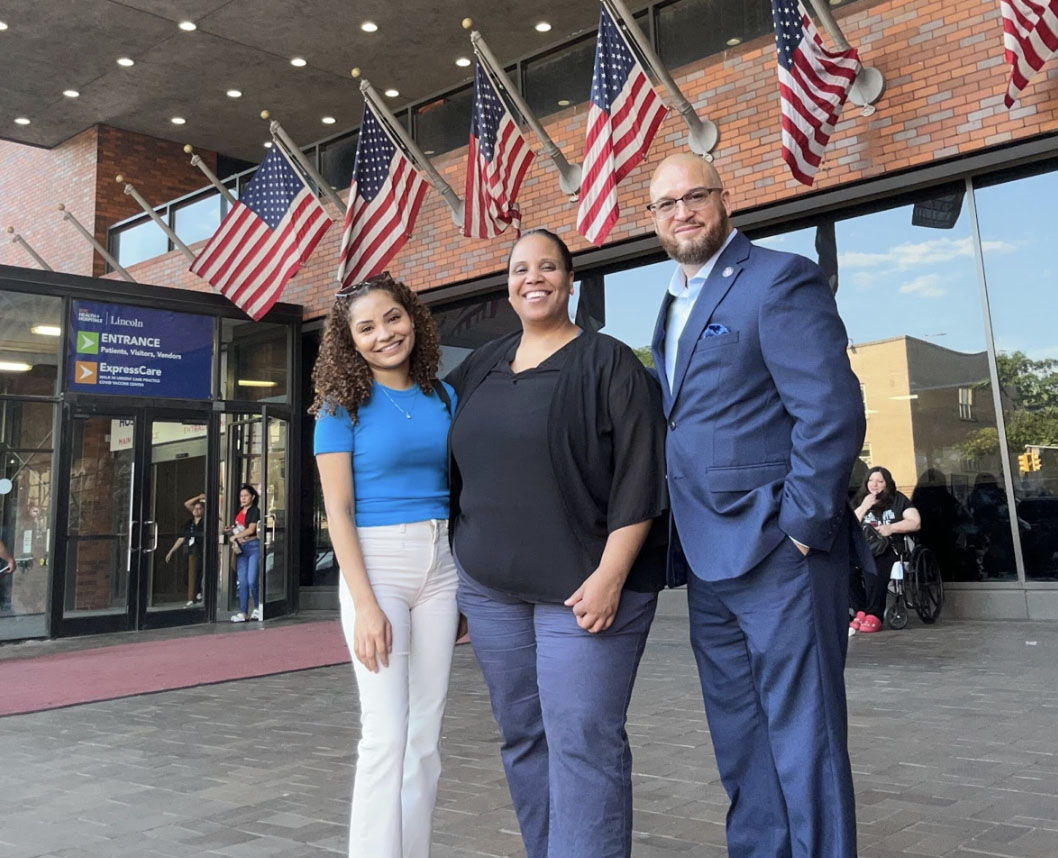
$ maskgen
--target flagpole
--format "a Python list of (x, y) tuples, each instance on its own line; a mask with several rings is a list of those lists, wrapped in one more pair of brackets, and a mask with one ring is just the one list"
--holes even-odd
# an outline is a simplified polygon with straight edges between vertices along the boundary
[[(464, 215), (464, 203), (456, 193), (440, 175), (423, 152), (411, 139), (400, 124), (385, 105), (380, 102), (374, 89), (367, 79), (363, 78), (360, 82), (360, 89), (363, 96), (371, 105), (377, 116), (382, 119), (390, 135), (397, 138), (401, 146), (408, 154), (417, 167), (424, 172), (429, 183), (445, 200), (452, 211), (452, 220), (457, 226), (462, 227)], [(360, 69), (354, 68), (351, 73), (354, 78), (360, 78)]]
[[(869, 67), (861, 64), (861, 69), (849, 91), (848, 100), (862, 108), (862, 115), (869, 116), (875, 112), (874, 104), (883, 94), (886, 81), (883, 73), (875, 67)], [(846, 51), (851, 47), (826, 4), (811, 0), (806, 0), (824, 26), (839, 51)]]
[[(269, 129), (274, 141), (279, 145), (286, 156), (290, 159), (294, 160), (338, 210), (344, 218), (345, 207), (340, 197), (320, 175), (302, 151), (287, 134), (278, 121), (272, 120)], [(260, 112), (262, 119), (268, 120), (270, 115), (268, 110), (264, 110)]]
[(49, 271), (54, 271), (46, 262), (29, 244), (22, 236), (16, 233), (13, 226), (6, 227), (7, 234), (12, 234), (12, 242), (20, 244), (38, 264), (43, 269)]
[[(479, 31), (473, 30), (470, 36), (475, 53), (485, 66), (486, 73), (505, 90), (507, 95), (536, 136), (543, 148), (545, 153), (552, 161), (560, 175), (559, 181), (560, 189), (565, 193), (575, 197), (579, 194), (581, 179), (581, 166), (571, 165), (565, 158), (561, 150), (547, 133), (530, 108), (515, 88), (489, 48)], [(471, 23), (469, 18), (463, 22), (465, 28)]]
[(710, 153), (715, 146), (719, 136), (716, 124), (707, 119), (702, 120), (686, 99), (650, 45), (643, 37), (636, 22), (622, 0), (600, 0), (624, 23), (628, 36), (632, 39), (639, 54), (645, 61), (649, 71), (663, 84), (671, 99), (671, 105), (683, 118), (688, 128), (687, 144), (692, 151), (708, 160), (712, 160)]
[(225, 185), (219, 179), (198, 155), (194, 153), (193, 147), (189, 145), (184, 145), (184, 152), (188, 154), (192, 154), (191, 164), (199, 169), (229, 203), (232, 207), (236, 204), (236, 200)]
[[(174, 231), (166, 222), (140, 194), (131, 183), (124, 183), (124, 193), (132, 197), (146, 214), (160, 227), (174, 245), (178, 249), (188, 258), (194, 260), (195, 256), (179, 238)], [(115, 181), (120, 184), (124, 182), (124, 175), (118, 174)]]
[(73, 224), (75, 227), (100, 255), (122, 278), (131, 283), (137, 282), (76, 218), (73, 214), (66, 210), (65, 205), (61, 203), (56, 207), (63, 215), (63, 219)]

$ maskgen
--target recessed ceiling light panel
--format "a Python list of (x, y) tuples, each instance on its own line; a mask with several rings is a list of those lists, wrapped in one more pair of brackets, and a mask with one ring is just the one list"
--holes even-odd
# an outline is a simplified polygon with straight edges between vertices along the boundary
[(66, 97), (71, 98), (76, 98), (80, 95), (79, 91), (72, 89), (65, 89), (62, 94)]
[(31, 119), (24, 117), (18, 117), (14, 119), (15, 123), (22, 126), (26, 126), (31, 124)]
[(194, 22), (185, 20), (179, 23), (178, 25), (181, 30), (187, 32), (191, 32), (196, 30), (197, 26)]
[(230, 89), (226, 91), (226, 95), (230, 98), (239, 98), (242, 96), (242, 92), (237, 89)]
[(375, 33), (378, 29), (378, 25), (371, 21), (364, 21), (360, 26), (361, 30), (368, 33)]
[(264, 148), (268, 149), (272, 148), (273, 144), (272, 141), (267, 141), (263, 143)]
[(336, 120), (333, 116), (323, 116), (321, 120), (323, 124), (330, 125), (335, 124)]
[(177, 125), (184, 125), (186, 121), (183, 117), (178, 116), (174, 116), (170, 120), (172, 124)]
[(464, 57), (460, 57), (456, 59), (455, 64), (459, 67), (463, 68), (471, 66), (471, 59)]
[(388, 97), (393, 98), (398, 97), (400, 94), (398, 90), (392, 88), (385, 90), (384, 94)]
[(130, 67), (134, 65), (134, 61), (130, 58), (126, 57), (122, 57), (117, 60), (118, 65), (125, 67)]
[(294, 57), (290, 59), (290, 64), (295, 67), (299, 68), (303, 67), (307, 65), (307, 61), (303, 58), (299, 57)]
[(540, 21), (535, 25), (535, 29), (537, 32), (544, 33), (549, 32), (552, 28), (550, 23), (545, 21)]
[(8, 26), (5, 22), (1, 21), (0, 20), (0, 31), (8, 30)]

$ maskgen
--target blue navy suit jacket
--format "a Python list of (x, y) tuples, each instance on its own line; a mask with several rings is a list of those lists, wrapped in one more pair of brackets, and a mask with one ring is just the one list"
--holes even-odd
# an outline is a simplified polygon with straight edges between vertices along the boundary
[[(703, 580), (716, 581), (744, 575), (768, 555), (789, 536), (817, 551), (828, 552), (837, 538), (854, 540), (859, 533), (848, 502), (848, 482), (853, 463), (862, 449), (866, 421), (859, 383), (846, 357), (847, 335), (825, 277), (819, 267), (801, 256), (759, 248), (738, 232), (723, 251), (702, 288), (680, 338), (671, 390), (664, 370), (658, 370), (668, 428), (666, 459), (674, 531), (670, 546), (670, 585), (685, 582), (687, 568)], [(664, 367), (665, 328), (672, 296), (665, 296), (651, 346), (656, 366)]]

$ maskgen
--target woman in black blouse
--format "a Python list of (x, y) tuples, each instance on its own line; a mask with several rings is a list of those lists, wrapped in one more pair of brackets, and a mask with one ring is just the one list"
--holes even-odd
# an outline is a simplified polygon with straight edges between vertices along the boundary
[(648, 536), (667, 506), (664, 483), (663, 424), (656, 385), (628, 347), (605, 335), (582, 331), (569, 320), (568, 305), (574, 282), (570, 252), (557, 236), (542, 230), (522, 235), (509, 259), (509, 301), (522, 322), (522, 331), (487, 344), (470, 356), (449, 378), (460, 398), (451, 433), (452, 533), (460, 574), (459, 605), (468, 620), (472, 645), (484, 674), (503, 741), (501, 753), (528, 858), (627, 858), (631, 848), (631, 755), (624, 727), (631, 690), (664, 579), (664, 546)]

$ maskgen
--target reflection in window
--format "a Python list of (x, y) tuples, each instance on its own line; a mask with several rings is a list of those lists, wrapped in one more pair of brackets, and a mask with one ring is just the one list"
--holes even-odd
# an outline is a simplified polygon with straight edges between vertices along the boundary
[(187, 245), (210, 238), (220, 225), (222, 197), (217, 193), (212, 193), (207, 196), (182, 205), (174, 210), (174, 230), (179, 238)]
[(661, 58), (669, 68), (674, 68), (712, 54), (718, 53), (772, 31), (771, 5), (767, 0), (679, 0), (658, 9), (658, 38)]
[(51, 539), (48, 519), (51, 506), (54, 404), (0, 401), (0, 478), (6, 480), (0, 493), (0, 538), (14, 562), (14, 571), (0, 576), (0, 638), (42, 636), (46, 633), (44, 617), (51, 571)]
[(320, 145), (320, 172), (323, 179), (332, 187), (338, 189), (346, 188), (350, 185), (358, 137), (358, 133), (354, 133)]
[[(923, 517), (922, 540), (936, 552), (944, 577), (949, 580), (993, 580), (1017, 577), (1007, 505), (1004, 500), (1002, 463), (994, 442), (997, 433), (970, 221), (963, 208), (962, 183), (941, 188), (906, 204), (834, 221), (832, 239), (828, 224), (762, 238), (760, 244), (799, 253), (816, 261), (831, 255), (838, 307), (850, 336), (849, 359), (862, 384), (868, 413), (866, 444), (870, 449), (871, 465), (889, 467), (901, 491), (910, 496)], [(993, 438), (991, 451), (980, 444), (981, 437)]]
[(473, 102), (473, 88), (469, 87), (421, 106), (416, 110), (415, 123), (415, 135), (417, 143), (426, 155), (437, 155), (467, 145)]
[(288, 398), (287, 362), (289, 331), (286, 325), (223, 319), (221, 329), (221, 357), (222, 399), (260, 402), (286, 402)]
[(112, 234), (112, 252), (121, 266), (126, 267), (167, 253), (169, 249), (168, 238), (158, 225), (148, 218), (142, 222), (123, 229)]
[(525, 100), (530, 108), (539, 118), (589, 100), (594, 63), (595, 37), (593, 36), (539, 59), (529, 61), (525, 65)]
[(25, 293), (0, 291), (0, 393), (24, 395), (54, 395), (57, 391), (59, 375), (60, 347), (63, 324), (62, 315), (62, 301), (59, 297)]
[[(1053, 246), (1053, 225), (1058, 215), (1058, 174), (1051, 163), (1049, 171), (975, 189), (975, 193), (997, 358), (997, 367), (1015, 497), (1016, 518), (1027, 579), (1058, 580), (1058, 338), (1055, 333), (1054, 293), (1058, 278)], [(982, 456), (998, 456), (999, 438), (982, 430), (975, 438), (975, 448)]]

